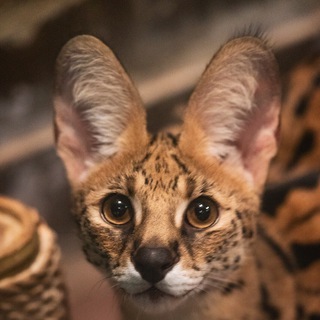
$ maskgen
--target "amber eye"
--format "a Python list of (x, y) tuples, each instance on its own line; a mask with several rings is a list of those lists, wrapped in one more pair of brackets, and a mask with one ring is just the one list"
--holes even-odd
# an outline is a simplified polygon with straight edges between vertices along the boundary
[(133, 209), (129, 198), (123, 195), (119, 194), (112, 194), (107, 197), (103, 202), (101, 208), (101, 214), (104, 219), (109, 222), (116, 225), (123, 225), (128, 223), (132, 219), (133, 215)]
[(189, 224), (194, 227), (199, 229), (203, 229), (208, 227), (215, 223), (219, 216), (219, 212), (217, 204), (213, 201), (206, 197), (202, 196), (201, 197), (194, 199), (189, 205), (186, 212), (186, 219)]

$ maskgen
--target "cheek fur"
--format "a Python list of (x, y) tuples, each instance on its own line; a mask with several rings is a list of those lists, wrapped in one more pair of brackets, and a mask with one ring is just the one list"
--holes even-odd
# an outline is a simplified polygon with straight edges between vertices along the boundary
[(182, 263), (178, 263), (167, 275), (163, 281), (161, 281), (158, 287), (165, 292), (174, 296), (183, 296), (195, 289), (200, 285), (203, 280), (203, 274), (200, 270), (196, 270), (184, 267)]
[(196, 270), (201, 270), (206, 273), (230, 271), (238, 269), (245, 256), (250, 245), (250, 239), (246, 239), (247, 234), (253, 228), (248, 226), (244, 227), (243, 221), (235, 217), (231, 218), (231, 214), (229, 217), (221, 217), (217, 224), (210, 230), (198, 232), (191, 235), (185, 234), (183, 238), (187, 253), (193, 263), (190, 267)]
[(129, 236), (131, 232), (130, 229), (118, 229), (105, 222), (100, 216), (99, 211), (93, 208), (89, 208), (86, 215), (84, 215), (79, 219), (80, 235), (84, 241), (83, 248), (89, 261), (108, 273), (115, 267), (120, 264), (120, 260), (123, 252), (127, 249)]
[(150, 286), (147, 282), (142, 279), (140, 275), (136, 270), (132, 263), (131, 263), (130, 259), (122, 259), (126, 262), (124, 262), (116, 268), (113, 271), (113, 280), (116, 281), (117, 285), (121, 288), (125, 290), (128, 294), (137, 294), (142, 292), (148, 289)]

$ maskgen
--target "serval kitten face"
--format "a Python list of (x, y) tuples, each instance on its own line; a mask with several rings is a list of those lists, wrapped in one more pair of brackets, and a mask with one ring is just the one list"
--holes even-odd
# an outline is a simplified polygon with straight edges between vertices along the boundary
[[(210, 290), (228, 291), (234, 284), (237, 271), (249, 255), (250, 246), (255, 230), (255, 215), (257, 211), (257, 196), (245, 188), (233, 175), (229, 174), (218, 161), (208, 164), (186, 158), (179, 146), (177, 138), (169, 134), (160, 134), (151, 139), (144, 151), (123, 163), (114, 162), (100, 165), (90, 176), (81, 191), (77, 211), (82, 213), (77, 216), (85, 244), (85, 250), (91, 262), (106, 271), (112, 282), (145, 308), (166, 309), (192, 295)], [(104, 211), (105, 202), (111, 199), (114, 203), (117, 199), (128, 201), (130, 220), (117, 220), (114, 216), (106, 217)]]
[(69, 41), (58, 57), (55, 105), (56, 142), (59, 153), (64, 162), (75, 199), (75, 215), (88, 259), (106, 273), (116, 289), (139, 308), (150, 313), (172, 310), (182, 303), (213, 292), (224, 294), (244, 285), (240, 275), (244, 267), (252, 262), (253, 243), (259, 206), (259, 197), (265, 178), (270, 159), (275, 154), (279, 106), (279, 93), (277, 71), (273, 56), (260, 39), (249, 37), (235, 39), (226, 44), (211, 61), (189, 101), (181, 131), (178, 135), (163, 132), (151, 137), (146, 130), (145, 112), (136, 89), (110, 50), (98, 40), (89, 36), (82, 36)]

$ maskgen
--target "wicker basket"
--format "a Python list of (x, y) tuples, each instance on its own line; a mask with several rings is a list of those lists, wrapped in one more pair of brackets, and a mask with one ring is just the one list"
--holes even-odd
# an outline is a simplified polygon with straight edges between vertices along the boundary
[(4, 197), (0, 197), (0, 320), (46, 320), (69, 319), (65, 287), (62, 278), (60, 268), (60, 251), (57, 245), (55, 235), (50, 229), (39, 217), (36, 211), (18, 202)]

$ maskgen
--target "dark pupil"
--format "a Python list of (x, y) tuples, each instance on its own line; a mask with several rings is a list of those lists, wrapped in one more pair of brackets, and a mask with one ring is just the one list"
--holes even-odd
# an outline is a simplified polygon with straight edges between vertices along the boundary
[(126, 212), (128, 209), (128, 205), (126, 203), (119, 199), (118, 199), (111, 203), (110, 208), (111, 211), (113, 216), (117, 218), (121, 218)]
[(197, 203), (194, 208), (195, 214), (198, 220), (202, 221), (206, 221), (209, 218), (210, 214), (210, 206), (208, 204), (202, 203)]

